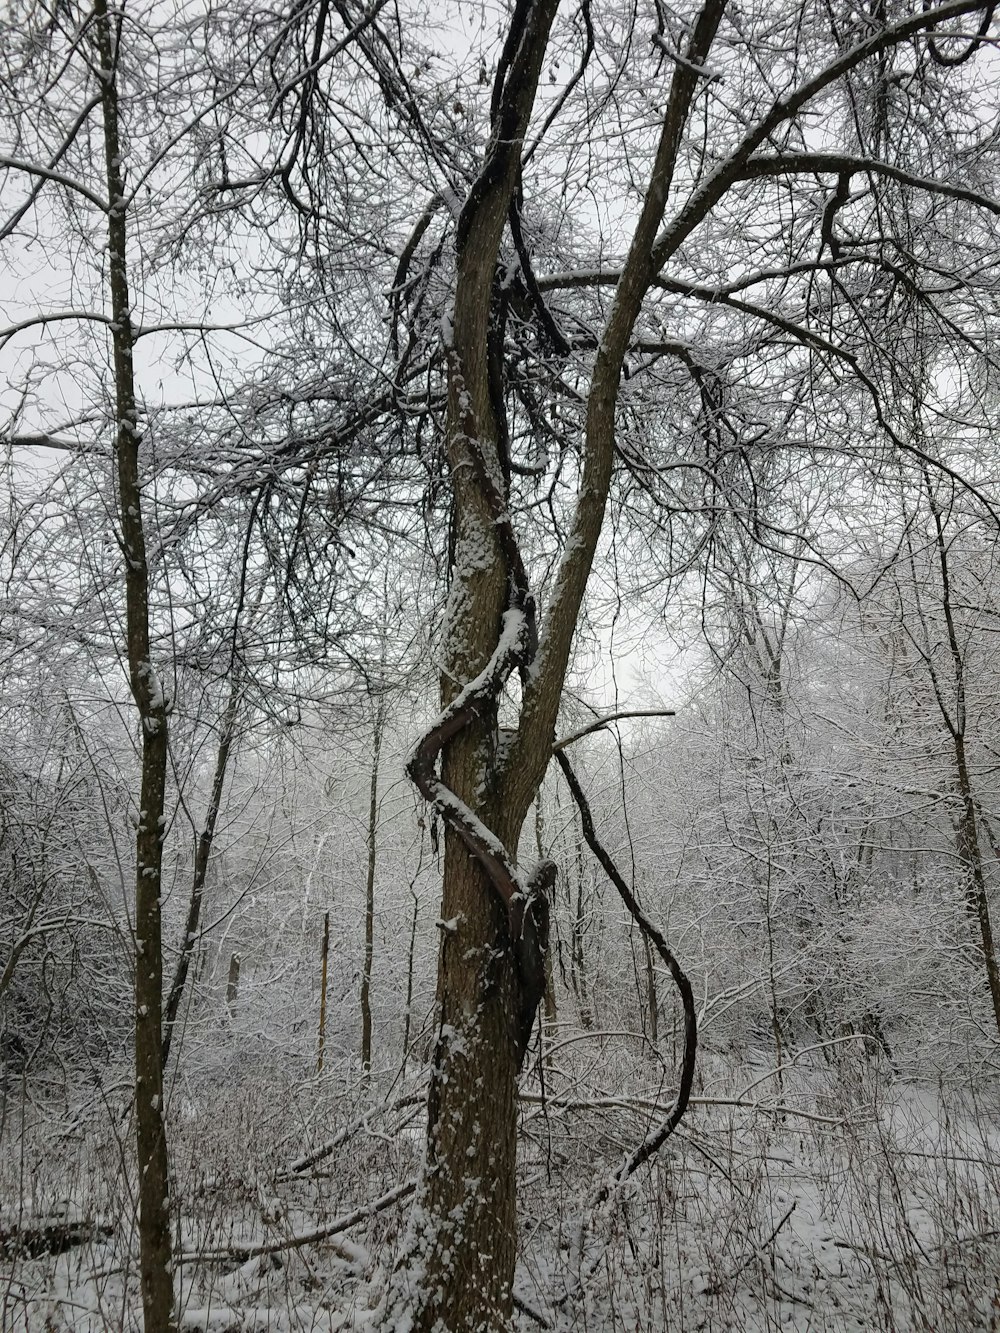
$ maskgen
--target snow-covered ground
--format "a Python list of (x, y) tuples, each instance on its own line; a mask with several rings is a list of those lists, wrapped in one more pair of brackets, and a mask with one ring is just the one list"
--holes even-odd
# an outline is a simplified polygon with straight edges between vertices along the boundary
[[(544, 1094), (536, 1078), (526, 1081), (523, 1113), (517, 1327), (592, 1330), (922, 1330), (959, 1333), (1000, 1329), (1000, 1109), (989, 1094), (902, 1084), (860, 1060), (790, 1067), (778, 1078), (762, 1064), (733, 1065), (706, 1058), (695, 1106), (657, 1161), (597, 1207), (596, 1189), (670, 1105), (659, 1067), (619, 1052), (598, 1065), (549, 1067)], [(419, 1166), (421, 1105), (415, 1084), (380, 1095), (336, 1068), (317, 1080), (281, 1087), (260, 1084), (175, 1097), (172, 1127), (182, 1329), (215, 1333), (344, 1330), (378, 1326), (378, 1303), (405, 1233), (409, 1183)], [(3, 1330), (115, 1330), (139, 1327), (129, 1126), (118, 1105), (82, 1121), (36, 1097), (15, 1101), (9, 1090), (1, 1143), (0, 1306)]]

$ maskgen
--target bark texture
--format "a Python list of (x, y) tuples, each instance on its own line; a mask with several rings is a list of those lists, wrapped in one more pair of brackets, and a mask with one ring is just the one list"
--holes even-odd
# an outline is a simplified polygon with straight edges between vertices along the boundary
[[(470, 854), (470, 838), (444, 814), (446, 835), (438, 993), (440, 1024), (431, 1075), (426, 1169), (414, 1215), (409, 1274), (413, 1282), (412, 1326), (421, 1333), (466, 1333), (510, 1327), (516, 1240), (516, 1087), (524, 1045), (524, 969), (515, 963), (511, 919), (482, 858)], [(494, 89), (492, 133), (484, 164), (458, 220), (456, 295), (449, 353), (448, 448), (455, 507), (455, 554), (441, 693), (445, 713), (466, 684), (482, 673), (497, 649), (516, 579), (515, 563), (488, 492), (508, 498), (497, 446), (502, 434), (490, 388), (491, 298), (501, 238), (520, 172), (522, 147), (556, 4), (551, 0), (516, 7)], [(618, 384), (631, 330), (655, 270), (652, 253), (698, 75), (683, 63), (676, 71), (650, 190), (597, 356), (589, 402), (583, 471), (572, 530), (532, 672), (522, 677), (522, 718), (512, 741), (500, 746), (495, 698), (449, 732), (442, 750), (442, 780), (445, 788), (503, 845), (510, 863), (515, 863), (521, 827), (552, 757), (556, 722), (576, 624), (601, 531), (610, 483)], [(704, 61), (724, 9), (723, 0), (709, 0), (686, 52), (692, 66)]]
[[(519, 996), (507, 913), (482, 864), (471, 856), (468, 845), (449, 824), (446, 828), (438, 992), (440, 1019), (431, 1075), (426, 1168), (414, 1216), (413, 1327), (422, 1333), (503, 1330), (510, 1326), (515, 1252), (516, 1089), (520, 1062), (518, 1023)], [(502, 233), (519, 176), (521, 153), (556, 1), (538, 0), (518, 6), (497, 75), (492, 132), (482, 170), (470, 193), (458, 224), (458, 262), (448, 409), (448, 450), (454, 494), (455, 554), (441, 691), (444, 708), (456, 697), (459, 687), (481, 672), (496, 648), (508, 603), (510, 571), (471, 452), (475, 450), (501, 496), (506, 491), (497, 453), (498, 430), (489, 387), (490, 301)], [(443, 753), (441, 779), (515, 857), (520, 829), (530, 801), (513, 803), (499, 748), (494, 707), (455, 735)], [(477, 440), (468, 440), (468, 421), (476, 422)]]

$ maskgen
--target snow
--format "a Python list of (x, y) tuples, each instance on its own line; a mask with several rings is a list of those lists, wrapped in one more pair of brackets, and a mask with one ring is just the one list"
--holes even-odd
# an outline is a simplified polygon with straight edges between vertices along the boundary
[[(584, 1202), (595, 1181), (606, 1176), (670, 1101), (650, 1064), (594, 1037), (563, 1048), (548, 1072), (545, 1101), (530, 1075), (522, 1108), (517, 1298), (559, 1330), (777, 1329), (827, 1330), (933, 1327), (970, 1333), (996, 1328), (1000, 1250), (996, 1216), (1000, 1129), (994, 1107), (937, 1087), (892, 1084), (860, 1063), (786, 1070), (780, 1095), (766, 1111), (736, 1096), (755, 1077), (711, 1054), (703, 1065), (704, 1096), (649, 1169), (638, 1173), (596, 1212)], [(413, 1108), (371, 1096), (367, 1114), (342, 1121), (343, 1143), (308, 1174), (267, 1169), (268, 1146), (240, 1143), (238, 1126), (260, 1114), (262, 1088), (248, 1095), (235, 1089), (203, 1092), (171, 1126), (184, 1258), (176, 1276), (182, 1330), (344, 1331), (406, 1326), (405, 1299), (387, 1324), (385, 1297), (405, 1236), (406, 1204), (386, 1189), (419, 1164), (420, 1139), (401, 1129)], [(18, 1209), (13, 1185), (22, 1166), (7, 1153), (0, 1235), (24, 1234), (29, 1223), (84, 1224), (85, 1239), (62, 1254), (2, 1255), (0, 1322), (5, 1329), (43, 1328), (76, 1333), (141, 1327), (133, 1226), (121, 1226), (118, 1127), (96, 1121), (67, 1156), (58, 1133), (46, 1142), (38, 1125), (23, 1141), (34, 1184)], [(283, 1121), (293, 1105), (323, 1110), (317, 1122), (336, 1129), (343, 1071), (284, 1093)], [(322, 1230), (330, 1200), (350, 1226), (307, 1244), (294, 1240)], [(404, 1288), (419, 1284), (420, 1260), (415, 1254)], [(408, 1233), (430, 1226), (415, 1206)], [(514, 1329), (537, 1328), (528, 1314), (517, 1314)], [(241, 1259), (254, 1245), (271, 1251)], [(390, 1198), (378, 1211), (363, 1205)]]

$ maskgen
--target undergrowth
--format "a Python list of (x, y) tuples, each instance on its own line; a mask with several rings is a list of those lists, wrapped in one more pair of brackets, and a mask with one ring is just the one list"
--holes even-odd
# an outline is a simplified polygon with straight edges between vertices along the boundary
[[(831, 1064), (812, 1053), (776, 1072), (764, 1064), (704, 1056), (696, 1099), (681, 1128), (651, 1165), (595, 1203), (628, 1152), (670, 1110), (670, 1071), (640, 1042), (593, 1035), (586, 1041), (549, 1041), (523, 1082), (520, 1174), (520, 1259), (515, 1293), (518, 1327), (608, 1331), (699, 1330), (924, 1330), (942, 1333), (1000, 1330), (1000, 1126), (994, 1099), (969, 1088), (899, 1082), (886, 1067), (846, 1049)], [(422, 1084), (341, 1063), (314, 1077), (257, 1076), (175, 1084), (169, 1105), (179, 1315), (186, 1333), (355, 1329), (378, 1324), (378, 1303), (404, 1238), (408, 1195), (399, 1189), (419, 1172), (422, 1143)], [(122, 1090), (76, 1102), (22, 1080), (5, 1087), (0, 1151), (0, 1324), (18, 1333), (139, 1328), (131, 1110)]]

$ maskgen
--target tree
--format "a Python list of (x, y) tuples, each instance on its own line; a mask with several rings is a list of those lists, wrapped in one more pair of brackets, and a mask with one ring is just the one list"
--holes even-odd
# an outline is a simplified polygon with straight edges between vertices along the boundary
[(122, 549), (125, 592), (125, 649), (131, 693), (139, 719), (141, 739), (141, 775), (137, 809), (135, 864), (135, 1107), (139, 1192), (140, 1264), (144, 1326), (148, 1332), (174, 1327), (173, 1261), (169, 1214), (169, 1180), (165, 1126), (162, 1051), (162, 966), (161, 883), (168, 753), (168, 699), (153, 659), (150, 635), (150, 579), (147, 553), (145, 502), (140, 458), (141, 428), (134, 367), (135, 334), (129, 278), (129, 244), (122, 136), (118, 92), (119, 37), (105, 0), (95, 0), (91, 34), (103, 127), (108, 255), (108, 286), (114, 383), (113, 454), (116, 469), (117, 537)]
[[(558, 735), (580, 630), (634, 598), (661, 612), (708, 568), (765, 549), (764, 584), (787, 562), (829, 558), (802, 516), (845, 548), (850, 506), (814, 508), (816, 495), (859, 494), (894, 453), (929, 461), (891, 409), (918, 307), (940, 332), (935, 373), (946, 378), (962, 355), (979, 364), (993, 329), (997, 239), (989, 62), (981, 57), (993, 10), (981, 2), (769, 5), (748, 12), (716, 0), (651, 13), (648, 50), (639, 15), (559, 14), (555, 0), (515, 0), (496, 47), (460, 53), (449, 23), (339, 0), (272, 12), (210, 9), (202, 18), (116, 11), (99, 0), (93, 12), (35, 10), (4, 84), (16, 127), (0, 163), (21, 190), (1, 234), (9, 242), (34, 207), (42, 238), (73, 235), (108, 269), (91, 309), (47, 310), (4, 331), (11, 338), (79, 325), (111, 352), (115, 402), (107, 409), (99, 376), (74, 383), (74, 422), (60, 435), (33, 386), (11, 415), (20, 442), (72, 448), (95, 472), (113, 463), (116, 492), (90, 487), (124, 563), (103, 569), (108, 637), (125, 659), (140, 753), (137, 845), (137, 1066), (145, 1316), (150, 1329), (171, 1320), (159, 1012), (162, 855), (170, 776), (167, 678), (204, 669), (223, 721), (216, 771), (222, 784), (238, 686), (246, 708), (279, 717), (286, 695), (268, 700), (294, 659), (303, 699), (380, 660), (387, 570), (403, 557), (449, 581), (447, 613), (439, 637), (441, 712), (414, 748), (409, 773), (446, 827), (436, 1037), (429, 1096), (427, 1160), (406, 1258), (391, 1296), (414, 1329), (506, 1328), (513, 1305), (517, 1083), (546, 983), (549, 901), (557, 869), (544, 853), (530, 865), (524, 826), (557, 754), (592, 850), (627, 902), (632, 891), (606, 855)], [(198, 401), (142, 404), (136, 355), (178, 337)], [(752, 607), (752, 641), (772, 704), (780, 704), (785, 645), (766, 620), (781, 600), (768, 588)], [(175, 1019), (219, 801), (212, 791), (170, 1011)], [(202, 565), (223, 594), (200, 598), (184, 544), (219, 524)], [(684, 1081), (669, 1116), (595, 1198), (647, 1159), (684, 1110)], [(218, 283), (241, 317), (222, 329), (202, 317)], [(171, 292), (163, 325), (141, 324), (134, 310), (140, 290), (151, 304)], [(369, 923), (373, 915), (377, 772), (371, 770)], [(169, 268), (195, 256), (205, 289), (186, 291)], [(246, 604), (274, 609), (267, 629), (244, 640)], [(220, 337), (228, 370), (190, 348)], [(163, 61), (149, 79), (137, 54), (145, 40)], [(125, 181), (140, 141), (152, 165)], [(243, 551), (231, 588), (226, 583), (235, 532)], [(46, 51), (38, 109), (27, 88)], [(90, 132), (97, 121), (104, 166), (95, 171)], [(225, 339), (246, 333), (255, 350), (237, 353)], [(957, 480), (958, 463), (929, 460)]]
[(978, 539), (979, 516), (960, 502), (955, 486), (943, 484), (925, 465), (911, 494), (902, 496), (900, 555), (890, 586), (896, 604), (896, 632), (906, 680), (922, 706), (922, 724), (907, 721), (905, 733), (924, 770), (918, 781), (933, 781), (938, 767), (941, 799), (949, 814), (967, 913), (989, 994), (995, 1023), (1000, 1033), (1000, 980), (989, 901), (988, 868), (991, 860), (990, 803), (994, 760), (982, 741), (994, 730), (991, 690), (985, 683), (993, 678), (988, 625), (995, 614), (990, 586), (992, 557)]
[[(517, 5), (496, 66), (487, 147), (455, 222), (454, 304), (444, 327), (448, 396), (446, 438), (453, 497), (454, 558), (444, 650), (441, 716), (416, 748), (410, 773), (447, 825), (438, 988), (441, 1019), (431, 1076), (427, 1163), (412, 1241), (414, 1328), (497, 1329), (509, 1323), (515, 1251), (515, 1090), (526, 1039), (540, 994), (525, 952), (543, 946), (544, 895), (554, 873), (544, 861), (527, 873), (517, 867), (521, 828), (553, 754), (561, 697), (591, 569), (601, 545), (617, 459), (634, 479), (655, 527), (671, 492), (660, 480), (676, 469), (704, 478), (716, 506), (734, 504), (724, 474), (762, 440), (782, 450), (798, 428), (818, 426), (816, 397), (781, 410), (798, 364), (808, 364), (814, 386), (850, 384), (848, 408), (874, 412), (889, 441), (903, 445), (882, 411), (882, 355), (865, 318), (865, 304), (897, 270), (890, 247), (870, 243), (887, 181), (901, 180), (940, 215), (951, 200), (971, 206), (988, 229), (999, 207), (949, 159), (945, 173), (917, 177), (879, 147), (881, 109), (902, 80), (926, 89), (974, 58), (984, 27), (957, 60), (940, 27), (986, 7), (962, 2), (895, 12), (771, 12), (737, 20), (722, 0), (711, 0), (655, 33), (655, 49), (670, 71), (659, 134), (642, 186), (629, 192), (637, 213), (625, 261), (613, 271), (596, 262), (538, 281), (523, 243), (524, 177), (545, 155), (545, 137), (564, 102), (532, 115), (556, 13), (549, 0)], [(513, 265), (525, 293), (519, 314), (534, 330), (537, 380), (558, 378), (585, 420), (578, 458), (567, 443), (555, 475), (577, 479), (543, 550), (563, 536), (557, 574), (547, 582), (542, 615), (529, 585), (526, 530), (518, 531), (512, 432), (504, 419), (507, 394), (535, 428), (514, 362), (530, 354), (505, 325)], [(696, 397), (685, 416), (733, 431), (707, 459), (692, 456), (679, 393), (665, 409), (658, 439), (618, 438), (630, 396), (622, 386), (629, 359), (675, 357)], [(740, 420), (713, 394), (713, 366), (721, 360), (749, 386), (742, 396), (766, 408)], [(546, 306), (543, 293), (586, 291), (602, 285), (613, 289), (609, 309), (590, 318)], [(739, 338), (732, 353), (693, 333), (698, 302), (735, 311), (734, 323), (703, 321), (703, 333)], [(514, 670), (520, 674), (519, 698), (503, 700)], [(915, 137), (932, 133), (928, 117), (911, 121)], [(595, 37), (586, 11), (585, 72)], [(501, 253), (508, 218), (516, 258)], [(821, 151), (811, 124), (819, 114), (826, 127)], [(639, 145), (631, 144), (628, 179), (634, 182)], [(926, 279), (918, 256), (913, 283), (919, 293)], [(409, 263), (427, 223), (422, 221), (406, 254)], [(577, 340), (561, 331), (569, 322), (587, 331)], [(733, 255), (733, 236), (744, 237), (746, 249)], [(496, 379), (503, 350), (508, 378)]]

